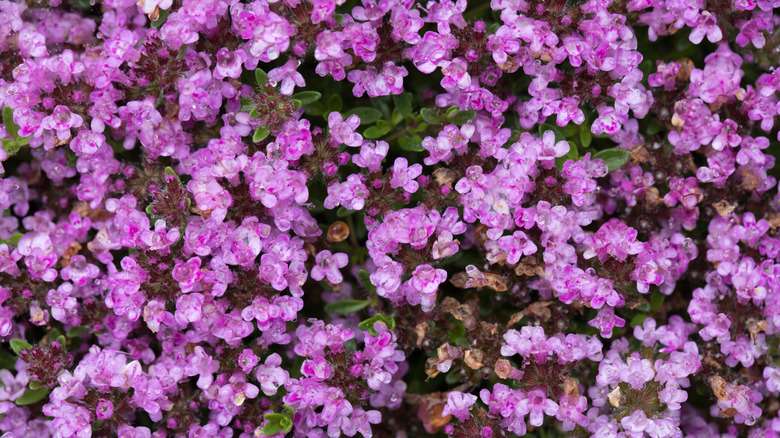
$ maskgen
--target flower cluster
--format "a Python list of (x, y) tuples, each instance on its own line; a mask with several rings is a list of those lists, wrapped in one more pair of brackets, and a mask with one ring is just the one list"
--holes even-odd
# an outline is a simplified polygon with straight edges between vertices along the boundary
[(775, 158), (780, 151), (780, 0), (665, 0), (381, 0), (0, 0), (0, 426), (2, 437), (240, 438), (411, 437), (505, 438), (525, 435), (624, 438), (780, 436), (780, 199)]

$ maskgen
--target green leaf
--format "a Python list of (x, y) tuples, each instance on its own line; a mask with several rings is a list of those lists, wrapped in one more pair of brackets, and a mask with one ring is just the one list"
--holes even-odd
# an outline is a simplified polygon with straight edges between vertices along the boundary
[(660, 308), (664, 302), (666, 296), (658, 292), (654, 292), (651, 294), (650, 305), (650, 311), (653, 312), (657, 312)]
[(337, 94), (333, 94), (328, 100), (327, 104), (327, 108), (328, 112), (337, 112), (342, 110), (343, 104), (342, 98)]
[(357, 115), (360, 119), (361, 125), (368, 125), (372, 124), (377, 121), (382, 117), (382, 113), (378, 109), (370, 107), (356, 107), (344, 114), (345, 119), (353, 114)]
[(258, 126), (254, 132), (253, 137), (252, 139), (254, 143), (258, 143), (268, 137), (269, 133), (270, 132), (268, 128), (262, 126)]
[(19, 127), (13, 120), (13, 109), (8, 106), (4, 106), (2, 113), (2, 118), (5, 129), (8, 133), (14, 140), (19, 139), (18, 131)]
[(663, 124), (657, 119), (653, 119), (649, 124), (645, 132), (649, 135), (654, 135), (661, 131), (662, 127), (663, 129)]
[(187, 52), (188, 50), (188, 44), (183, 44), (185, 45), (182, 45), (177, 53), (176, 59), (182, 59)]
[(248, 98), (240, 98), (241, 106), (239, 110), (243, 112), (250, 111), (256, 107), (255, 103), (250, 99)]
[(377, 336), (378, 332), (374, 328), (374, 324), (377, 322), (381, 322), (390, 330), (394, 330), (395, 326), (395, 321), (393, 317), (384, 315), (377, 313), (376, 315), (359, 323), (358, 328), (364, 331), (368, 331), (371, 336)]
[(20, 239), (23, 235), (22, 233), (15, 233), (8, 238), (10, 239), (0, 239), (0, 243), (5, 243), (9, 246), (17, 246)]
[(257, 107), (253, 107), (249, 113), (250, 117), (255, 118), (260, 118), (261, 116)]
[(438, 115), (432, 110), (428, 108), (422, 108), (420, 112), (420, 114), (425, 122), (426, 122), (431, 125), (435, 125), (440, 123), (439, 120)]
[(376, 291), (376, 286), (373, 285), (370, 279), (370, 274), (365, 270), (360, 269), (358, 273), (358, 277), (361, 282), (366, 289), (373, 293)]
[(398, 144), (401, 149), (405, 151), (416, 152), (421, 152), (425, 150), (422, 145), (422, 138), (416, 134), (411, 137), (398, 137)]
[(406, 92), (401, 94), (392, 96), (393, 102), (396, 108), (402, 117), (406, 117), (411, 116), (412, 112), (412, 93)]
[(303, 102), (297, 99), (292, 99), (292, 101), (296, 110), (302, 107), (303, 106)]
[(283, 419), (280, 420), (280, 423), (283, 428), (283, 432), (286, 433), (284, 434), (289, 433), (292, 428), (293, 424), (292, 419), (288, 417), (290, 416), (285, 415)]
[(160, 9), (159, 12), (159, 16), (157, 20), (151, 22), (151, 27), (154, 28), (159, 28), (164, 24), (165, 24), (167, 20), (170, 13), (170, 9)]
[(376, 125), (372, 126), (368, 128), (364, 131), (363, 136), (368, 139), (377, 139), (382, 137), (391, 131), (391, 127), (387, 121), (383, 120), (378, 120)]
[(588, 128), (587, 128), (580, 130), (579, 135), (580, 142), (583, 147), (588, 148), (590, 145), (592, 141), (592, 134)]
[(428, 128), (428, 124), (424, 122), (422, 122), (417, 125), (417, 127), (411, 127), (407, 128), (410, 132), (415, 133), (420, 133), (424, 131)]
[(281, 431), (282, 431), (283, 427), (280, 423), (281, 422), (269, 422), (264, 425), (261, 431), (262, 434), (267, 436), (271, 436), (276, 434)]
[(304, 105), (312, 103), (318, 101), (322, 96), (322, 94), (316, 91), (301, 91), (303, 92), (296, 93), (291, 96), (292, 99), (296, 99), (300, 101)]
[(42, 400), (47, 397), (50, 391), (45, 387), (40, 388), (27, 390), (23, 395), (15, 400), (16, 405), (21, 406), (30, 405), (38, 402)]
[(257, 86), (262, 89), (267, 83), (268, 79), (267, 73), (263, 70), (261, 68), (257, 68), (256, 70), (255, 68), (255, 77)]
[(264, 417), (268, 421), (261, 431), (262, 435), (274, 435), (282, 431), (286, 434), (291, 430), (293, 423), (289, 415), (277, 413), (265, 414)]
[(29, 389), (34, 390), (41, 388), (41, 383), (37, 382), (38, 381), (31, 380), (28, 385)]
[(181, 180), (172, 167), (168, 166), (166, 166), (164, 170), (164, 174), (166, 177), (173, 176), (181, 185)]
[(450, 119), (455, 116), (455, 114), (459, 111), (459, 107), (457, 105), (453, 105), (453, 106), (448, 107), (445, 113), (446, 118)]
[(86, 327), (80, 326), (74, 326), (67, 330), (66, 335), (68, 337), (72, 338), (77, 337), (83, 334), (88, 332), (90, 330)]
[(365, 300), (343, 300), (335, 302), (329, 303), (324, 306), (324, 310), (328, 313), (332, 313), (340, 315), (344, 315), (358, 312), (369, 305), (371, 301)]
[(593, 155), (593, 158), (603, 159), (608, 169), (608, 172), (612, 172), (620, 168), (630, 160), (630, 153), (626, 150), (615, 148), (602, 150)]
[(324, 105), (320, 102), (315, 102), (308, 105), (304, 105), (304, 113), (311, 116), (322, 116), (326, 110)]
[(14, 338), (9, 341), (10, 343), (11, 348), (14, 352), (15, 354), (19, 355), (21, 351), (31, 348), (32, 348), (32, 345), (22, 339)]
[(645, 313), (639, 313), (633, 317), (630, 323), (631, 328), (636, 327), (642, 325), (645, 319), (646, 319), (650, 316), (649, 315)]
[(337, 217), (346, 217), (351, 215), (355, 213), (357, 211), (355, 210), (349, 210), (342, 206), (340, 206), (337, 210)]
[(467, 123), (473, 120), (476, 116), (476, 111), (472, 109), (465, 111), (461, 111), (456, 114), (453, 119), (453, 123), (457, 125), (462, 125)]

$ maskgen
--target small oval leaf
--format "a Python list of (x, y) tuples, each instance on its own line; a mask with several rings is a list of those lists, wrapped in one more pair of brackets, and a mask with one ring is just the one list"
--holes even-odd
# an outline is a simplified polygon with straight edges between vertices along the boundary
[(344, 315), (358, 312), (369, 305), (371, 301), (365, 300), (343, 300), (335, 302), (326, 304), (323, 309), (328, 313), (332, 313), (340, 315)]
[(258, 126), (256, 130), (254, 132), (253, 137), (252, 139), (254, 143), (258, 143), (268, 137), (269, 133), (270, 132), (268, 128), (262, 126)]
[(346, 113), (344, 117), (345, 119), (351, 115), (356, 114), (360, 119), (361, 125), (368, 125), (374, 123), (382, 117), (381, 111), (371, 107), (355, 107)]
[(312, 103), (318, 101), (322, 96), (320, 92), (314, 91), (303, 91), (292, 95), (290, 98), (298, 100), (304, 105)]
[(594, 159), (598, 158), (603, 160), (608, 168), (608, 172), (612, 172), (620, 168), (630, 160), (630, 153), (626, 150), (615, 148), (610, 149), (602, 150), (593, 155)]
[(38, 402), (42, 400), (47, 397), (50, 391), (45, 387), (41, 387), (37, 389), (31, 389), (27, 390), (24, 394), (15, 400), (16, 405), (21, 406), (30, 405)]

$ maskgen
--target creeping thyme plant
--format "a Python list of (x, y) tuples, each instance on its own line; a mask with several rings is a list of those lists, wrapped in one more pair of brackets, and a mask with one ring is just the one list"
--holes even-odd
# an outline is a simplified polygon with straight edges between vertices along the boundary
[(780, 109), (780, 0), (140, 0), (0, 0), (0, 378), (0, 432), (3, 438), (88, 437), (155, 438), (518, 437), (780, 437), (780, 203), (775, 162), (780, 149), (777, 119)]

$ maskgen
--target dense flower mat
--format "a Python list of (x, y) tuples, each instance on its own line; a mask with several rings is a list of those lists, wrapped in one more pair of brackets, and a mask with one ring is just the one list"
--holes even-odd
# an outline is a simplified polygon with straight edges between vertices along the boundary
[(430, 437), (780, 437), (780, 199), (777, 188), (780, 34), (779, 0), (484, 1), (342, 0), (0, 0), (0, 209), (0, 432), (3, 438), (84, 437)]

